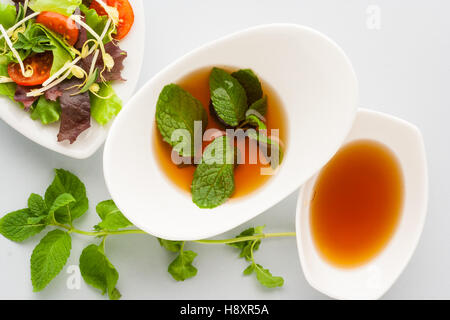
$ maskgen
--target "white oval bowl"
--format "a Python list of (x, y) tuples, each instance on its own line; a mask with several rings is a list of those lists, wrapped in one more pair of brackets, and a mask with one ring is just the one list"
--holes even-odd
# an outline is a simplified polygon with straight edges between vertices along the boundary
[(399, 161), (403, 172), (405, 197), (400, 221), (392, 238), (384, 249), (372, 260), (357, 268), (340, 268), (330, 264), (322, 258), (313, 241), (310, 226), (310, 202), (318, 174), (311, 178), (300, 190), (297, 206), (296, 220), (297, 242), (301, 265), (306, 278), (310, 285), (319, 291), (331, 297), (339, 299), (378, 299), (391, 287), (408, 263), (418, 243), (425, 221), (427, 205), (428, 187), (428, 179), (424, 144), (420, 131), (413, 125), (403, 120), (384, 114), (367, 110), (359, 110), (355, 122), (346, 142), (362, 139), (369, 139), (378, 141), (390, 148), (396, 155)]
[[(31, 140), (51, 150), (70, 157), (78, 159), (84, 159), (89, 157), (99, 149), (105, 140), (113, 120), (108, 124), (104, 126), (99, 125), (95, 120), (91, 119), (91, 127), (80, 134), (76, 141), (72, 145), (67, 141), (57, 142), (57, 135), (59, 131), (59, 122), (54, 124), (44, 125), (39, 121), (32, 120), (29, 113), (21, 109), (17, 103), (4, 96), (0, 96), (0, 118), (13, 128)], [(144, 51), (145, 35), (145, 20), (143, 4), (142, 0), (130, 0), (135, 14), (135, 22), (127, 37), (120, 41), (120, 47), (127, 52), (128, 56), (124, 61), (124, 69), (121, 76), (128, 81), (122, 82), (114, 82), (112, 86), (125, 105), (128, 100), (132, 97), (136, 87), (142, 65)]]
[[(132, 99), (113, 124), (104, 149), (104, 175), (107, 186), (113, 199), (126, 216), (139, 228), (158, 237), (174, 240), (192, 240), (211, 237), (231, 229), (260, 214), (287, 196), (302, 184), (326, 163), (343, 142), (351, 127), (356, 113), (358, 91), (357, 80), (349, 60), (338, 46), (325, 36), (309, 28), (287, 24), (276, 24), (256, 27), (239, 32), (203, 46), (179, 59), (152, 78)], [(282, 101), (287, 117), (288, 143), (284, 160), (278, 173), (261, 188), (247, 197), (230, 200), (215, 209), (200, 209), (192, 202), (190, 194), (181, 191), (171, 183), (160, 169), (153, 152), (152, 141), (156, 102), (163, 87), (202, 67), (223, 65), (241, 68), (251, 68), (277, 92)]]

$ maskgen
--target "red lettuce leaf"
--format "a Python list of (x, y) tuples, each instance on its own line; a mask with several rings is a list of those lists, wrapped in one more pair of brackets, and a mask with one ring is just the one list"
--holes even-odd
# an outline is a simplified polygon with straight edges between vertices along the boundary
[(24, 105), (24, 110), (27, 111), (29, 110), (31, 106), (39, 97), (28, 97), (27, 95), (31, 90), (36, 88), (37, 87), (33, 87), (17, 85), (15, 93), (14, 98), (15, 101), (20, 102)]
[[(114, 61), (114, 66), (109, 72), (106, 68), (104, 71), (104, 65), (102, 57), (100, 52), (95, 65), (101, 73), (101, 75), (105, 81), (112, 81), (117, 80), (126, 81), (121, 77), (121, 72), (124, 68), (123, 63), (124, 59), (127, 57), (127, 53), (118, 46), (118, 42), (114, 40), (104, 45), (105, 51), (110, 54)], [(92, 64), (94, 53), (88, 56), (80, 61), (80, 66), (88, 73)], [(96, 82), (101, 82), (101, 78), (100, 75)]]
[(60, 142), (65, 140), (69, 140), (71, 144), (76, 141), (77, 137), (84, 131), (90, 127), (90, 101), (89, 92), (73, 95), (74, 93), (78, 92), (79, 88), (73, 86), (81, 84), (83, 82), (77, 78), (63, 82), (60, 86), (62, 93), (59, 99), (61, 107), (61, 120), (60, 129), (58, 135), (58, 141)]

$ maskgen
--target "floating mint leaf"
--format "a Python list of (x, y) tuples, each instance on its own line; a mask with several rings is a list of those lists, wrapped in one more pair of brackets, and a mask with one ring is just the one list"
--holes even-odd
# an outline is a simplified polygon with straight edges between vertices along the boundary
[(102, 220), (95, 228), (98, 230), (103, 230), (116, 231), (116, 230), (129, 227), (133, 225), (122, 213), (115, 204), (113, 200), (108, 200), (101, 202), (97, 205), (96, 210), (99, 216)]
[(81, 274), (86, 283), (102, 291), (102, 294), (108, 293), (109, 298), (112, 300), (118, 300), (121, 296), (120, 292), (116, 288), (116, 286), (119, 276), (117, 271), (107, 258), (102, 247), (92, 244), (84, 249), (80, 257), (80, 268)]
[(37, 222), (33, 221), (29, 222), (28, 219), (34, 217), (31, 213), (30, 209), (27, 208), (9, 213), (0, 219), (0, 234), (9, 239), (16, 242), (21, 242), (39, 233), (45, 228), (46, 224), (45, 222)]
[[(70, 223), (77, 218), (81, 217), (88, 209), (89, 205), (84, 184), (75, 175), (68, 171), (61, 169), (55, 169), (56, 174), (52, 183), (45, 192), (45, 202), (47, 207), (51, 207), (58, 196), (67, 193), (73, 196), (76, 201), (66, 207), (58, 209), (55, 213), (58, 223)], [(70, 216), (71, 220), (68, 220)]]
[(253, 114), (251, 114), (246, 116), (246, 120), (248, 123), (249, 124), (256, 127), (257, 128), (261, 130), (267, 129), (266, 125), (265, 124), (260, 118)]
[[(159, 96), (156, 108), (156, 120), (159, 131), (166, 142), (173, 146), (180, 155), (186, 157), (192, 157), (195, 153), (194, 147), (195, 121), (202, 121), (202, 134), (207, 124), (207, 114), (200, 101), (195, 98), (189, 93), (176, 84), (171, 84), (164, 87)], [(183, 142), (190, 142), (190, 147), (180, 142), (179, 138), (183, 138)], [(172, 141), (173, 134), (177, 134), (175, 141)], [(181, 130), (185, 130), (184, 134)]]
[(260, 116), (265, 116), (267, 112), (267, 96), (262, 97), (264, 98), (259, 99), (253, 103), (249, 106), (249, 110), (253, 110), (257, 112)]
[(70, 254), (71, 246), (71, 238), (69, 234), (60, 230), (55, 230), (48, 233), (40, 242), (33, 251), (31, 258), (31, 278), (34, 290), (36, 292), (43, 290), (50, 282), (63, 268)]
[(247, 104), (247, 97), (244, 89), (238, 80), (237, 80), (225, 71), (218, 68), (213, 68), (209, 78), (210, 88), (210, 94), (214, 110), (219, 118), (228, 125), (233, 127), (238, 126), (241, 121), (245, 119), (245, 113), (248, 107)]
[(179, 255), (175, 259), (168, 267), (168, 271), (176, 281), (183, 281), (196, 275), (198, 270), (192, 265), (194, 260), (197, 255), (194, 251), (180, 251)]
[[(238, 80), (245, 90), (247, 97), (247, 101), (248, 105), (252, 105), (254, 103), (258, 100), (262, 98), (263, 94), (261, 83), (255, 73), (250, 69), (242, 69), (238, 71), (231, 74), (231, 75)], [(263, 113), (260, 114), (265, 115), (265, 113)]]
[(225, 202), (231, 195), (234, 191), (234, 150), (230, 145), (228, 137), (224, 136), (217, 138), (205, 148), (201, 162), (196, 168), (191, 188), (193, 201), (199, 208), (214, 208)]
[(257, 131), (251, 128), (246, 131), (246, 135), (251, 139), (258, 141), (260, 148), (265, 148), (269, 156), (273, 151), (278, 152), (278, 161), (272, 162), (271, 160), (271, 165), (274, 170), (282, 163), (284, 156), (283, 148), (279, 142), (275, 140), (268, 137), (266, 129), (262, 129)]

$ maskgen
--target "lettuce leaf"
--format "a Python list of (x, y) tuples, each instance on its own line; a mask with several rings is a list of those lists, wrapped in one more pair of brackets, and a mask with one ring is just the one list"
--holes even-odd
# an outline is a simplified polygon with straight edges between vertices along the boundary
[[(81, 5), (80, 8), (81, 12), (85, 15), (85, 21), (99, 36), (102, 33), (105, 27), (108, 20), (108, 16), (102, 16), (98, 15), (96, 11), (94, 9), (90, 9), (84, 5)], [(109, 39), (108, 34), (104, 37), (103, 42), (105, 44), (112, 40), (110, 38)], [(88, 39), (93, 39), (93, 37), (88, 31)]]
[(33, 110), (30, 117), (34, 120), (39, 120), (45, 125), (55, 122), (59, 121), (61, 112), (61, 107), (59, 102), (55, 101), (51, 101), (47, 100), (44, 96), (41, 96), (38, 101), (36, 106)]
[(16, 18), (16, 10), (14, 5), (11, 5), (6, 3), (0, 2), (0, 24), (6, 29), (7, 29), (13, 26), (15, 22)]
[(83, 0), (30, 0), (29, 7), (34, 11), (51, 11), (60, 13), (64, 15), (69, 16), (76, 10), (76, 8), (80, 6)]
[(105, 125), (115, 116), (119, 113), (122, 107), (122, 102), (120, 98), (116, 94), (113, 88), (108, 84), (100, 83), (100, 89), (98, 94), (103, 97), (110, 97), (107, 99), (101, 99), (90, 92), (91, 106), (91, 116), (101, 125)]
[(74, 57), (74, 53), (70, 49), (59, 36), (52, 31), (43, 26), (39, 24), (34, 24), (35, 28), (41, 31), (49, 38), (50, 42), (54, 47), (52, 50), (53, 54), (53, 62), (51, 70), (51, 75), (52, 75), (64, 66), (66, 62), (72, 61)]
[[(8, 97), (14, 101), (14, 97), (16, 89), (16, 84), (14, 83), (3, 83), (1, 84), (0, 85), (0, 95), (3, 95)], [(9, 77), (7, 70), (7, 66), (9, 62), (8, 58), (4, 56), (0, 56), (0, 76), (5, 76)]]

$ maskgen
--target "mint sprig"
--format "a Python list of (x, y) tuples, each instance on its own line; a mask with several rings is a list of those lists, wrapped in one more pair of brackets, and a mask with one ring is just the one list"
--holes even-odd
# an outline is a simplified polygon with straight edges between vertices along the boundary
[[(146, 234), (144, 231), (134, 228), (132, 223), (123, 215), (112, 200), (100, 202), (96, 208), (97, 213), (101, 220), (91, 231), (79, 230), (73, 226), (73, 222), (88, 210), (88, 200), (86, 196), (86, 188), (79, 178), (69, 171), (58, 169), (55, 173), (55, 178), (45, 193), (45, 198), (33, 193), (28, 197), (28, 208), (9, 213), (0, 219), (0, 234), (12, 241), (22, 242), (36, 235), (49, 227), (53, 228), (40, 241), (33, 251), (30, 262), (31, 278), (34, 292), (42, 291), (63, 269), (70, 255), (72, 246), (72, 235), (77, 234), (91, 237), (99, 242), (88, 245), (82, 252), (79, 259), (81, 275), (87, 284), (98, 289), (112, 300), (117, 300), (122, 296), (117, 287), (119, 276), (119, 272), (109, 260), (105, 250), (107, 237), (115, 235), (138, 234)], [(295, 233), (263, 233), (264, 226), (246, 229), (235, 238), (220, 240), (198, 240), (193, 242), (201, 244), (227, 244), (240, 250), (240, 257), (246, 258), (250, 265), (245, 269), (244, 274), (255, 274), (258, 281), (263, 285), (270, 288), (282, 286), (284, 282), (282, 278), (274, 276), (266, 269), (255, 262), (254, 253), (259, 248), (262, 239), (267, 238), (289, 236), (295, 236)], [(176, 281), (184, 281), (197, 275), (198, 271), (194, 261), (198, 254), (193, 251), (184, 249), (187, 242), (158, 239), (162, 247), (176, 255), (167, 268), (169, 273)]]

